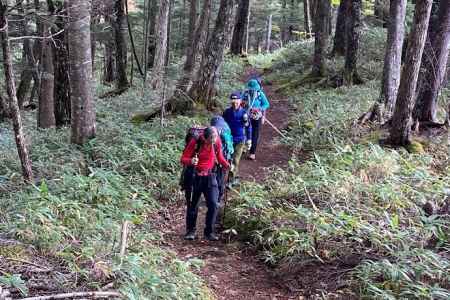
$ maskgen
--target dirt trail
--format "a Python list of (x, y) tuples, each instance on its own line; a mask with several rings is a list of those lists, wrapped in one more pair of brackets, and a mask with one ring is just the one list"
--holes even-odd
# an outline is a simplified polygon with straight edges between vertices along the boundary
[[(200, 239), (190, 242), (184, 241), (183, 236), (185, 232), (185, 209), (184, 202), (180, 200), (180, 205), (175, 212), (163, 211), (159, 212), (166, 218), (165, 227), (160, 228), (164, 237), (165, 246), (177, 253), (178, 257), (183, 260), (198, 258), (202, 259), (205, 264), (203, 268), (197, 272), (205, 281), (218, 299), (298, 299), (298, 295), (289, 295), (289, 292), (278, 284), (277, 280), (272, 277), (269, 270), (264, 263), (259, 260), (256, 253), (248, 247), (239, 243), (213, 242), (202, 240), (202, 229), (206, 207), (200, 207), (198, 224), (199, 224), (198, 232)], [(289, 149), (276, 142), (277, 134), (267, 123), (263, 128), (261, 134), (261, 142), (257, 151), (257, 161), (251, 161), (243, 159), (241, 163), (241, 177), (246, 180), (254, 180), (258, 182), (264, 180), (267, 173), (265, 168), (273, 166), (282, 166), (287, 164), (290, 154)], [(281, 129), (286, 127), (288, 113), (288, 104), (286, 99), (273, 92), (273, 87), (264, 84), (264, 89), (271, 104), (267, 117), (275, 126)], [(243, 78), (243, 82), (254, 70), (249, 69)]]

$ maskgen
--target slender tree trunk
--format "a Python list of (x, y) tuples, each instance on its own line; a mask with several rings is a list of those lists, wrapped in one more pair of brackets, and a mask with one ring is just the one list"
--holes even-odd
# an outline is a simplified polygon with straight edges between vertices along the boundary
[(337, 16), (336, 25), (332, 55), (343, 56), (345, 55), (346, 47), (345, 48), (346, 42), (346, 21), (348, 9), (349, 4), (353, 1), (350, 0), (341, 0), (339, 7)]
[(281, 8), (281, 19), (280, 30), (281, 42), (282, 44), (286, 44), (288, 40), (288, 29), (287, 10), (287, 0), (282, 0), (281, 3), (282, 7)]
[(329, 21), (331, 5), (329, 0), (317, 0), (317, 4), (316, 15), (314, 26), (315, 36), (315, 43), (313, 63), (312, 72), (312, 76), (317, 77), (322, 77), (326, 75), (325, 56), (328, 44), (329, 36)]
[(96, 131), (95, 116), (95, 110), (91, 85), (93, 77), (92, 76), (90, 25), (90, 0), (69, 0), (68, 16), (71, 21), (68, 29), (70, 81), (72, 114), (71, 139), (72, 143), (82, 145), (95, 136)]
[(436, 122), (437, 106), (438, 96), (445, 78), (446, 73), (450, 42), (450, 0), (440, 0), (439, 9), (436, 16), (430, 24), (430, 28), (428, 32), (429, 36), (422, 61), (422, 69), (425, 70), (419, 74), (419, 87), (415, 112), (415, 118), (422, 122)]
[(374, 7), (374, 12), (375, 16), (385, 24), (388, 22), (389, 14), (390, 0), (375, 0)]
[(54, 48), (53, 51), (54, 77), (54, 90), (55, 114), (56, 126), (60, 127), (71, 123), (71, 100), (69, 70), (69, 57), (67, 37), (67, 31), (68, 27), (66, 23), (67, 17), (67, 1), (65, 5), (61, 3), (56, 4), (58, 8), (57, 11), (57, 15), (55, 23), (57, 32), (64, 28), (63, 32), (59, 33), (53, 37), (54, 43), (52, 44)]
[(345, 85), (349, 85), (360, 82), (357, 71), (357, 59), (360, 40), (361, 25), (361, 18), (362, 0), (354, 0), (350, 2), (348, 8), (348, 15), (346, 25), (346, 54), (343, 80)]
[(7, 4), (0, 0), (0, 34), (2, 47), (3, 57), (4, 72), (8, 96), (9, 98), (9, 107), (12, 119), (15, 139), (22, 168), (22, 174), (26, 182), (33, 182), (33, 177), (32, 164), (30, 160), (23, 130), (22, 122), (16, 94), (16, 89), (14, 79), (14, 74), (13, 70), (11, 52), (8, 33)]
[(270, 14), (267, 21), (266, 42), (265, 44), (266, 48), (266, 53), (270, 53), (271, 46), (271, 42), (272, 24), (272, 14)]
[(156, 0), (150, 0), (149, 8), (150, 12), (149, 33), (150, 41), (148, 47), (148, 68), (152, 68), (154, 64), (155, 55), (156, 51), (156, 41), (157, 37), (155, 33), (156, 29), (157, 16), (158, 8), (158, 1)]
[(312, 8), (311, 4), (311, 0), (304, 0), (304, 26), (305, 32), (307, 32), (310, 36), (313, 29), (312, 22), (312, 12), (311, 8)]
[[(54, 106), (55, 106), (54, 97), (54, 72), (53, 57), (52, 40), (44, 40), (42, 43), (41, 78), (41, 82), (39, 94), (38, 126), (38, 127), (43, 128), (50, 128), (55, 127), (56, 124)], [(47, 24), (43, 23), (43, 36), (46, 37), (50, 36), (50, 29)]]
[(129, 83), (127, 77), (127, 30), (125, 9), (125, 5), (124, 0), (115, 0), (115, 9), (116, 17), (112, 24), (113, 29), (115, 38), (116, 46), (117, 82), (117, 86), (118, 90), (123, 90), (129, 88)]
[(166, 68), (169, 64), (170, 55), (171, 43), (171, 34), (172, 26), (173, 12), (174, 0), (170, 0), (169, 5), (168, 23), (167, 26), (167, 43), (165, 61), (165, 66)]
[(384, 122), (384, 119), (391, 117), (394, 109), (400, 83), (402, 50), (405, 36), (405, 21), (407, 0), (392, 0), (390, 3), (390, 14), (387, 40), (384, 64), (383, 76), (381, 86), (381, 93), (377, 104), (374, 109), (374, 117), (377, 118), (380, 122)]
[(250, 0), (249, 3), (249, 11), (247, 15), (247, 22), (245, 30), (245, 54), (248, 54), (249, 48), (249, 44), (250, 26), (250, 15), (251, 17)]
[[(179, 90), (183, 93), (187, 91), (191, 85), (192, 79), (195, 69), (195, 65), (198, 57), (201, 55), (200, 50), (201, 40), (206, 38), (208, 26), (208, 20), (210, 16), (211, 10), (211, 0), (204, 0), (202, 10), (201, 16), (198, 20), (198, 24), (192, 34), (192, 41), (187, 49), (186, 60), (183, 68), (184, 74), (181, 80), (177, 84), (177, 90)], [(195, 26), (194, 18), (197, 19), (197, 13), (195, 8), (195, 12), (192, 7), (193, 5), (197, 6), (197, 0), (191, 2), (190, 23), (190, 30), (192, 30), (191, 26)]]
[(234, 29), (233, 34), (231, 45), (231, 53), (235, 55), (240, 55), (244, 53), (245, 33), (248, 26), (248, 22), (250, 10), (249, 11), (250, 4), (250, 0), (241, 0), (239, 3), (238, 12), (236, 17), (236, 21)]
[(414, 103), (416, 87), (426, 38), (432, 4), (432, 0), (422, 0), (417, 3), (415, 9), (414, 22), (406, 57), (405, 67), (402, 73), (399, 91), (396, 103), (390, 131), (390, 142), (394, 145), (404, 146), (410, 143), (411, 123), (411, 116)]
[(224, 56), (224, 50), (228, 32), (227, 31), (227, 23), (233, 15), (233, 10), (234, 6), (233, 1), (225, 0), (220, 0), (220, 6), (214, 30), (207, 44), (202, 60), (201, 67), (197, 75), (197, 79), (189, 91), (189, 94), (194, 101), (204, 104), (207, 109), (212, 109), (215, 105), (213, 98), (215, 94), (215, 87), (223, 60)]
[(160, 0), (156, 31), (157, 38), (156, 41), (156, 50), (152, 77), (151, 86), (154, 89), (160, 89), (162, 86), (162, 81), (164, 77), (165, 71), (165, 63), (167, 47), (167, 38), (168, 24), (170, 4), (169, 0)]
[(104, 64), (103, 81), (105, 84), (109, 84), (115, 81), (117, 72), (116, 71), (116, 67), (114, 43), (112, 43), (109, 41), (105, 41), (104, 48)]
[[(31, 71), (28, 66), (25, 66), (25, 67), (21, 73), (19, 87), (18, 85), (17, 91), (17, 95), (19, 106), (22, 110), (23, 109), (23, 105), (32, 85), (33, 77), (32, 69)], [(23, 63), (28, 64), (27, 60)], [(26, 60), (28, 59), (23, 59)]]

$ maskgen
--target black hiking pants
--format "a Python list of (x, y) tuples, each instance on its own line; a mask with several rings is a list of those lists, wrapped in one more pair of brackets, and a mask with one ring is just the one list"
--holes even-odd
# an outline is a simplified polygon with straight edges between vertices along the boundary
[(256, 151), (258, 144), (260, 136), (260, 132), (262, 125), (262, 118), (261, 118), (258, 120), (251, 119), (252, 133), (252, 143), (250, 151), (250, 154), (256, 154)]
[(214, 226), (216, 219), (219, 205), (218, 201), (219, 193), (219, 189), (215, 172), (207, 176), (200, 176), (196, 175), (194, 179), (193, 189), (192, 200), (190, 204), (187, 209), (186, 222), (187, 232), (196, 230), (196, 225), (199, 205), (201, 196), (203, 194), (205, 198), (208, 210), (207, 212), (205, 224), (204, 235), (208, 235), (214, 232)]

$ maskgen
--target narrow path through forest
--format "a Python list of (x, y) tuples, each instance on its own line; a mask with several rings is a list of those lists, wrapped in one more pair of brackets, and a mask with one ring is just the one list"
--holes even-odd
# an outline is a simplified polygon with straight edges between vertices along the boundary
[[(183, 236), (185, 232), (185, 210), (184, 201), (180, 201), (177, 208), (167, 208), (160, 212), (167, 220), (161, 229), (166, 247), (176, 252), (179, 259), (186, 260), (198, 257), (204, 261), (204, 266), (197, 273), (201, 276), (218, 299), (293, 299), (293, 295), (289, 295), (289, 292), (278, 284), (278, 280), (272, 277), (270, 271), (264, 263), (258, 259), (257, 254), (253, 249), (238, 242), (228, 243), (224, 240), (217, 242), (209, 242), (202, 239), (202, 228), (207, 207), (201, 207), (199, 212), (198, 231), (200, 238), (192, 242), (184, 241)], [(241, 160), (241, 177), (245, 180), (253, 180), (259, 182), (263, 180), (267, 174), (266, 167), (286, 165), (290, 156), (289, 149), (277, 143), (277, 134), (267, 123), (262, 129), (260, 146), (257, 152), (257, 161)], [(272, 123), (279, 128), (285, 128), (288, 116), (288, 105), (287, 100), (274, 92), (274, 88), (268, 85), (264, 85), (264, 89), (271, 103), (271, 108), (267, 116)], [(247, 79), (249, 74), (254, 74), (255, 70), (248, 68), (242, 79), (243, 83)]]

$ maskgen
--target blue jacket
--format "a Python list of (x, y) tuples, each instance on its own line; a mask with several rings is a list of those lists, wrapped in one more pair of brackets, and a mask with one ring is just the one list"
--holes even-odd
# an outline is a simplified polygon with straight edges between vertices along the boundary
[(243, 97), (243, 99), (246, 105), (247, 109), (252, 109), (250, 108), (258, 109), (263, 111), (267, 110), (270, 106), (269, 102), (266, 96), (257, 80), (253, 79), (249, 81), (247, 85), (248, 89), (244, 92)]
[[(223, 117), (229, 126), (233, 137), (233, 141), (235, 144), (239, 143), (243, 143), (251, 139), (251, 127), (246, 110), (242, 108), (235, 110), (231, 107), (224, 111)], [(247, 122), (246, 120), (247, 117)]]

